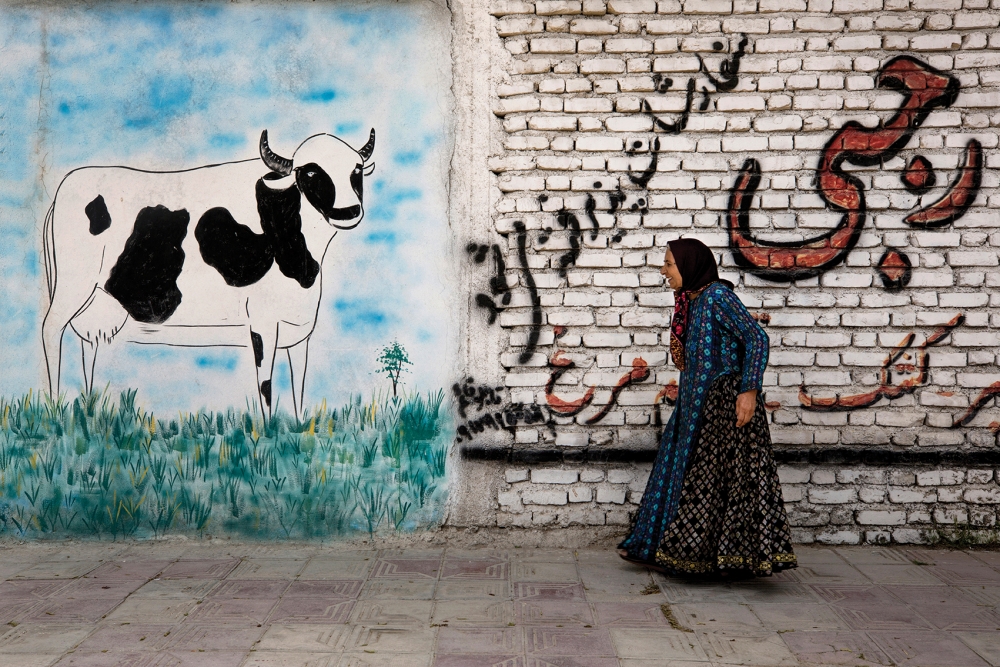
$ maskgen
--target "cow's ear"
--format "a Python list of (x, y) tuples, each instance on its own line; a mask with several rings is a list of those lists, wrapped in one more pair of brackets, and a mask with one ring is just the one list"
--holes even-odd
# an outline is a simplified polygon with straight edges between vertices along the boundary
[(367, 176), (373, 174), (375, 167), (375, 163), (374, 161), (365, 165), (363, 173)]
[(276, 190), (286, 190), (294, 185), (296, 176), (294, 172), (293, 172), (287, 176), (279, 178), (262, 178), (261, 180), (268, 188)]

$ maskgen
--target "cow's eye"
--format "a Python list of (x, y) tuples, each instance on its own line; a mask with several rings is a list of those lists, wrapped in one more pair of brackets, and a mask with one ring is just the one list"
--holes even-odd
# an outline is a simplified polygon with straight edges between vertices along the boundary
[(309, 178), (311, 178), (315, 177), (316, 173), (317, 172), (312, 171), (308, 171), (305, 175)]

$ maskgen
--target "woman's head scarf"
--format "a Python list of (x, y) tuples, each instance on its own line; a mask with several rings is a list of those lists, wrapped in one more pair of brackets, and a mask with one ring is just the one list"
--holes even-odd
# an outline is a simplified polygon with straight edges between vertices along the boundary
[(671, 322), (670, 353), (675, 365), (683, 371), (684, 365), (684, 348), (689, 311), (692, 295), (714, 282), (722, 282), (732, 289), (733, 285), (727, 281), (720, 280), (714, 253), (701, 241), (691, 238), (681, 238), (667, 243), (682, 278), (682, 289), (675, 292), (675, 309)]

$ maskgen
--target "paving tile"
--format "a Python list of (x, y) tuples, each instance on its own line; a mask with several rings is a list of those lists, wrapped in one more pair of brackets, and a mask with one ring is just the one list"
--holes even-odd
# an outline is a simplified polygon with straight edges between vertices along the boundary
[(984, 607), (973, 604), (966, 604), (962, 605), (920, 605), (914, 607), (920, 614), (924, 618), (935, 628), (952, 632), (957, 631), (995, 631), (1000, 632), (1000, 615), (995, 608)]
[(643, 591), (653, 582), (648, 571), (642, 568), (637, 568), (626, 563), (625, 569), (616, 564), (599, 567), (595, 565), (579, 566), (581, 580), (586, 590), (587, 599), (593, 602), (604, 601), (632, 601), (643, 595)]
[[(93, 629), (91, 624), (26, 623), (25, 623), (12, 628), (4, 626), (7, 632), (0, 635), (0, 655), (15, 653), (36, 653), (43, 654), (68, 651), (84, 640)], [(7, 665), (6, 659), (0, 657), (0, 665)]]
[(864, 667), (888, 665), (894, 664), (889, 658), (865, 633), (834, 631), (818, 631), (816, 632), (791, 632), (782, 634), (781, 639), (801, 662), (808, 664), (829, 665), (843, 665), (849, 667)]
[(889, 565), (893, 564), (906, 565), (913, 564), (907, 552), (896, 548), (872, 547), (855, 547), (853, 548), (841, 548), (835, 549), (836, 553), (845, 560), (853, 565)]
[(850, 584), (861, 585), (869, 583), (868, 579), (859, 571), (848, 564), (841, 561), (840, 563), (822, 563), (811, 565), (804, 565), (800, 564), (798, 568), (785, 572), (789, 580), (807, 584)]
[(373, 579), (386, 578), (409, 579), (437, 579), (441, 566), (441, 560), (406, 558), (389, 559), (381, 558), (374, 565), (370, 577)]
[(145, 653), (133, 652), (109, 652), (74, 652), (63, 657), (56, 665), (62, 667), (159, 667), (166, 665), (173, 667), (239, 667), (246, 656), (246, 652), (209, 651), (192, 653), (188, 652)]
[(657, 573), (653, 575), (654, 581), (658, 583), (663, 594), (669, 603), (708, 602), (717, 602), (738, 603), (744, 601), (742, 597), (729, 583), (709, 582), (684, 582), (676, 579), (666, 578)]
[(627, 658), (620, 660), (620, 667), (714, 667), (716, 663), (712, 663), (703, 661), (685, 661), (671, 660), (668, 662), (656, 659), (641, 659)]
[(954, 636), (941, 632), (896, 632), (875, 631), (867, 633), (872, 639), (896, 665), (919, 667), (950, 667), (954, 666), (969, 667), (987, 667), (988, 663)]
[(578, 583), (566, 583), (558, 582), (554, 583), (538, 582), (516, 582), (513, 587), (513, 596), (515, 600), (550, 600), (585, 601), (586, 597), (583, 585)]
[(169, 565), (160, 575), (160, 579), (221, 579), (227, 576), (239, 563), (238, 559), (226, 558), (228, 559), (201, 559), (179, 560)]
[(525, 667), (523, 656), (498, 654), (500, 655), (480, 654), (465, 655), (459, 654), (437, 654), (434, 660), (433, 667)]
[[(528, 656), (526, 661), (527, 667), (618, 667), (619, 662), (616, 658), (595, 656), (573, 656), (569, 657), (557, 656), (548, 656), (543, 658), (535, 656)], [(698, 667), (706, 667), (705, 663), (701, 663)], [(671, 667), (674, 667), (677, 663), (671, 662)]]
[(143, 580), (121, 580), (99, 579), (79, 578), (67, 582), (66, 588), (60, 591), (56, 597), (67, 599), (96, 598), (115, 598), (123, 600), (144, 584)]
[(1000, 551), (994, 551), (976, 550), (971, 552), (970, 551), (970, 556), (996, 569), (1000, 569)]
[(914, 565), (890, 564), (855, 564), (856, 568), (866, 576), (882, 585), (896, 584), (919, 585), (923, 586), (934, 585), (943, 585), (939, 579), (931, 574), (935, 568)]
[(742, 582), (733, 582), (732, 590), (738, 594), (743, 601), (751, 603), (817, 603), (821, 600), (809, 586), (796, 583), (781, 583), (764, 580), (758, 583), (754, 581)]
[(499, 599), (507, 599), (511, 597), (510, 585), (507, 581), (473, 580), (452, 580), (450, 581), (440, 581), (435, 589), (434, 598), (440, 600), (478, 599), (491, 597)]
[(291, 581), (283, 581), (256, 579), (226, 579), (213, 588), (207, 597), (208, 599), (221, 598), (270, 598), (277, 599), (288, 589)]
[(833, 610), (851, 627), (858, 630), (869, 629), (882, 629), (900, 631), (911, 630), (928, 629), (932, 626), (912, 608), (904, 605), (870, 604), (856, 603), (858, 604), (832, 605)]
[(445, 551), (445, 558), (449, 559), (494, 560), (498, 560), (508, 562), (511, 558), (511, 553), (516, 549), (492, 548), (485, 547), (481, 548), (458, 548), (448, 547)]
[(129, 598), (122, 603), (106, 618), (110, 621), (124, 622), (173, 624), (181, 622), (197, 606), (197, 600), (189, 599)]
[(794, 550), (800, 567), (812, 567), (816, 565), (827, 564), (844, 564), (844, 559), (834, 548), (808, 545), (795, 545)]
[(125, 581), (136, 580), (145, 581), (153, 578), (170, 565), (172, 560), (140, 560), (132, 558), (123, 561), (119, 560), (104, 563), (86, 575), (87, 579), (96, 579), (108, 581)]
[(81, 642), (77, 650), (82, 653), (107, 651), (116, 652), (142, 652), (163, 650), (167, 647), (170, 634), (174, 625), (119, 622), (102, 623), (85, 640)]
[(273, 624), (267, 628), (256, 647), (259, 651), (341, 652), (350, 639), (353, 627), (345, 625), (293, 624)]
[(45, 600), (53, 598), (76, 583), (76, 580), (13, 580), (0, 583), (0, 601), (8, 602), (12, 601)]
[(415, 599), (428, 600), (433, 599), (436, 581), (430, 579), (416, 580), (404, 580), (382, 579), (384, 580), (369, 581), (365, 583), (359, 597), (363, 599)]
[(567, 626), (561, 628), (553, 626), (534, 626), (525, 628), (525, 650), (530, 655), (534, 654), (541, 657), (550, 656), (615, 656), (615, 648), (608, 630), (604, 628), (588, 628)]
[(669, 625), (661, 609), (662, 599), (658, 597), (654, 600), (643, 602), (597, 602), (593, 604), (595, 619), (595, 624), (603, 626), (642, 627), (661, 627)]
[(509, 551), (509, 558), (512, 563), (517, 562), (525, 563), (529, 562), (548, 563), (575, 563), (576, 561), (573, 551), (569, 549), (525, 548), (515, 548)]
[(337, 653), (284, 652), (254, 651), (248, 657), (242, 667), (338, 667), (343, 654)]
[(299, 574), (299, 579), (312, 580), (332, 580), (365, 579), (376, 559), (372, 556), (367, 558), (358, 557), (350, 558), (332, 558), (324, 556), (317, 556), (310, 560)]
[(380, 557), (386, 559), (411, 559), (434, 560), (440, 560), (446, 554), (446, 549), (442, 547), (440, 548), (424, 548), (420, 549), (416, 548), (400, 549), (385, 549), (378, 553)]
[(440, 628), (437, 643), (437, 655), (454, 653), (467, 654), (505, 655), (521, 653), (523, 649), (523, 632), (521, 628), (510, 627), (500, 628), (462, 628), (449, 626)]
[(99, 567), (103, 563), (99, 561), (83, 560), (58, 560), (60, 561), (38, 563), (18, 572), (12, 579), (69, 579), (83, 576)]
[(36, 609), (44, 604), (46, 601), (30, 600), (5, 600), (0, 597), (0, 627), (13, 623), (20, 623), (33, 614)]
[(842, 585), (815, 585), (809, 586), (819, 597), (823, 601), (835, 604), (853, 604), (857, 603), (870, 604), (884, 604), (888, 605), (899, 604), (898, 599), (881, 587), (870, 585), (859, 586), (846, 584)]
[(273, 610), (268, 621), (272, 623), (293, 624), (318, 624), (325, 625), (348, 622), (356, 600), (351, 599), (323, 598), (317, 597), (287, 598), (281, 600)]
[(203, 624), (190, 619), (173, 627), (169, 634), (164, 637), (164, 646), (174, 651), (194, 651), (225, 650), (230, 651), (249, 650), (265, 631), (264, 627), (251, 626), (213, 625)]
[(294, 579), (302, 570), (306, 564), (306, 560), (282, 559), (258, 559), (244, 559), (228, 574), (227, 579), (233, 580), (248, 579), (287, 580)]
[(0, 653), (0, 663), (5, 667), (48, 667), (53, 664), (62, 657), (62, 653), (48, 654), (41, 654), (37, 653), (25, 654), (8, 654)]
[(567, 626), (594, 625), (595, 621), (589, 604), (581, 602), (543, 601), (514, 602), (515, 622), (520, 625), (563, 625)]
[(934, 566), (924, 568), (927, 572), (946, 584), (957, 586), (965, 586), (978, 584), (983, 585), (1000, 585), (1000, 571), (978, 561), (974, 561), (970, 558), (968, 562), (943, 562), (939, 560)]
[(13, 578), (20, 572), (31, 567), (32, 563), (3, 562), (5, 563), (0, 563), (0, 582)]
[(238, 598), (210, 598), (200, 602), (189, 615), (189, 620), (201, 624), (230, 624), (242, 626), (254, 626), (265, 623), (270, 613), (278, 603), (278, 598), (262, 598), (258, 599)]
[(1000, 607), (1000, 586), (973, 585), (975, 586), (950, 587), (950, 590), (962, 591), (964, 595), (980, 604), (991, 605), (996, 607)]
[(460, 559), (446, 558), (442, 566), (441, 575), (441, 580), (474, 579), (507, 580), (509, 572), (508, 564), (505, 560), (485, 559)]
[(122, 598), (99, 598), (79, 599), (57, 598), (42, 602), (25, 619), (39, 622), (76, 623), (96, 622), (113, 611), (122, 603)]
[(880, 585), (880, 588), (903, 602), (916, 607), (923, 607), (936, 608), (943, 605), (973, 605), (977, 602), (976, 598), (968, 594), (958, 587), (940, 586)]
[(953, 634), (974, 651), (982, 658), (993, 667), (1000, 667), (1000, 633), (994, 632), (958, 632)]
[(645, 628), (610, 628), (610, 633), (617, 651), (617, 656), (623, 659), (629, 658), (666, 661), (671, 664), (675, 661), (705, 661), (708, 657), (695, 634), (673, 630)]
[(750, 608), (768, 629), (782, 632), (791, 631), (844, 630), (849, 630), (850, 626), (827, 605), (803, 603), (760, 604), (754, 603)]
[(580, 577), (575, 563), (526, 562), (514, 562), (511, 566), (510, 580), (517, 582), (580, 582)]
[(430, 667), (433, 657), (430, 653), (422, 654), (409, 653), (399, 654), (383, 654), (364, 652), (347, 652), (341, 657), (337, 667)]
[(697, 636), (709, 659), (713, 662), (725, 665), (733, 664), (742, 665), (757, 665), (765, 667), (792, 667), (798, 665), (797, 659), (783, 642), (777, 633), (762, 634), (757, 636), (734, 636), (718, 632), (698, 632)]
[(765, 626), (753, 613), (748, 606), (716, 603), (694, 603), (672, 605), (673, 612), (680, 624), (693, 630), (704, 631), (726, 630), (727, 632), (749, 634), (759, 634), (766, 631)]
[(357, 598), (362, 591), (363, 581), (350, 579), (342, 580), (305, 580), (299, 579), (291, 583), (284, 593), (284, 597), (315, 597), (338, 598)]
[(426, 626), (430, 623), (434, 604), (432, 601), (416, 600), (366, 600), (355, 602), (349, 622), (356, 624), (369, 625), (410, 626)]
[(466, 600), (438, 601), (435, 605), (432, 622), (437, 625), (462, 626), (474, 625), (479, 626), (506, 626), (511, 623), (515, 622), (514, 603), (500, 599), (496, 600)]
[(130, 595), (130, 601), (139, 598), (178, 599), (191, 600), (204, 598), (216, 587), (220, 585), (220, 581), (216, 579), (182, 579), (170, 580), (154, 579), (147, 582)]

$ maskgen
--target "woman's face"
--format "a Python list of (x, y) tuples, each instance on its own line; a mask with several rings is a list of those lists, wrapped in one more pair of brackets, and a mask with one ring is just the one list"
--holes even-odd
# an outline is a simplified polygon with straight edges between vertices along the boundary
[(681, 274), (677, 267), (672, 254), (668, 247), (665, 254), (664, 263), (660, 271), (665, 277), (670, 287), (675, 291), (681, 290), (683, 282)]

